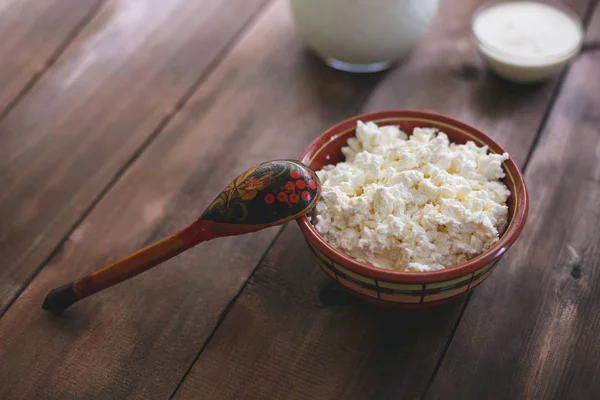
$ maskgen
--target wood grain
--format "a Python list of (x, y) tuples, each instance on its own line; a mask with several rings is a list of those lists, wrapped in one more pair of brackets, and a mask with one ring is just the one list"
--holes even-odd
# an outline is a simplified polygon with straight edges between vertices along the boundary
[[(600, 327), (600, 244), (597, 236), (600, 222), (600, 139), (598, 128), (600, 121), (600, 79), (589, 79), (600, 70), (600, 52), (589, 52), (581, 55), (571, 69), (530, 163), (526, 176), (531, 198), (529, 221), (514, 250), (488, 283), (475, 292), (427, 398), (501, 399), (512, 398), (541, 399), (596, 399), (600, 392), (600, 348), (598, 334)], [(591, 30), (600, 28), (600, 8), (596, 8)]]
[(337, 288), (314, 264), (300, 231), (294, 224), (289, 224), (275, 243), (196, 363), (175, 398), (180, 399), (399, 399), (418, 397), (428, 379), (447, 336), (446, 327), (451, 327), (463, 303), (457, 302), (426, 310), (392, 310), (376, 308), (354, 298)]
[(0, 398), (47, 399), (83, 398), (87, 399), (166, 398), (173, 392), (230, 301), (240, 289), (278, 232), (277, 228), (246, 236), (226, 238), (204, 243), (149, 272), (74, 305), (61, 317), (55, 318), (39, 309), (45, 294), (52, 287), (90, 271), (176, 231), (194, 220), (228, 182), (249, 167), (267, 159), (295, 157), (325, 128), (357, 112), (378, 80), (379, 76), (358, 76), (332, 71), (305, 53), (294, 31), (284, 1), (279, 1), (265, 11), (175, 118), (105, 196), (0, 320), (0, 377)]
[(112, 0), (106, 4), (56, 64), (0, 123), (0, 181), (3, 187), (0, 193), (0, 253), (3, 259), (0, 269), (0, 314), (5, 309), (57, 247), (94, 201), (136, 154), (174, 113), (187, 93), (219, 57), (222, 50), (261, 5), (263, 0), (230, 0), (222, 2), (203, 0), (128, 0), (120, 1)]
[(22, 91), (26, 88), (46, 70), (47, 66), (51, 64), (96, 11), (103, 0), (1, 0), (0, 5), (0, 60), (0, 116)]
[[(321, 399), (418, 398), (423, 394), (461, 311), (463, 300), (424, 312), (377, 310), (350, 299), (332, 288), (327, 278), (312, 261), (301, 234), (295, 226), (289, 226), (276, 242), (199, 358), (175, 398), (248, 399), (274, 398), (283, 399), (317, 398)], [(473, 124), (505, 145), (517, 162), (524, 162), (552, 99), (558, 80), (540, 86), (524, 87), (502, 81), (485, 72), (468, 42), (468, 22), (477, 2), (443, 2), (438, 22), (418, 51), (399, 68), (389, 73), (366, 105), (367, 110), (398, 108), (421, 108), (449, 114)], [(588, 3), (579, 1), (571, 3), (582, 15)]]

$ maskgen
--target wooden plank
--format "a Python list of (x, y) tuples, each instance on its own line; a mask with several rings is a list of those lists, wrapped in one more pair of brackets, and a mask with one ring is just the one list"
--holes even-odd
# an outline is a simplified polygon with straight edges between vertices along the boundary
[(596, 1), (595, 10), (590, 21), (586, 34), (586, 39), (583, 43), (594, 46), (594, 49), (597, 51), (600, 45), (600, 7)]
[[(363, 399), (368, 398), (418, 398), (423, 394), (463, 306), (463, 301), (425, 311), (401, 311), (379, 310), (355, 301), (333, 289), (328, 279), (312, 261), (301, 234), (295, 226), (289, 226), (275, 243), (197, 361), (178, 392), (176, 398), (240, 399), (273, 398)], [(477, 2), (443, 2), (438, 21), (452, 21), (437, 24), (423, 45), (404, 65), (388, 74), (366, 106), (368, 110), (394, 108), (423, 108), (450, 114), (474, 124), (504, 144), (518, 162), (523, 163), (552, 98), (557, 81), (536, 87), (523, 87), (500, 81), (484, 71), (468, 43), (467, 25)], [(586, 9), (586, 2), (572, 2), (580, 14)]]
[(39, 77), (64, 49), (89, 20), (103, 0), (2, 0), (0, 4), (0, 58), (0, 116), (22, 91), (28, 87)]
[(416, 398), (430, 376), (448, 333), (446, 329), (454, 323), (462, 303), (453, 303), (427, 310), (395, 310), (381, 309), (364, 303), (337, 289), (315, 264), (297, 227), (290, 223), (275, 243), (192, 369), (175, 398), (180, 399), (368, 399)]
[(338, 121), (356, 113), (378, 80), (377, 76), (358, 76), (335, 72), (305, 54), (294, 32), (284, 1), (278, 1), (261, 16), (178, 115), (130, 168), (69, 238), (60, 251), (30, 284), (0, 321), (0, 377), (0, 398), (38, 399), (55, 398), (115, 399), (130, 398), (166, 398), (173, 392), (231, 299), (239, 290), (279, 230), (273, 229), (247, 236), (225, 238), (202, 244), (170, 261), (163, 266), (75, 305), (62, 316), (55, 318), (39, 308), (48, 289), (101, 266), (181, 228), (196, 218), (228, 182), (245, 169), (262, 160), (297, 156), (319, 132)]
[(136, 154), (174, 113), (189, 91), (218, 58), (223, 50), (261, 5), (263, 0), (231, 0), (220, 2), (205, 0), (114, 0), (107, 2), (55, 66), (38, 83), (35, 87), (0, 123), (0, 247), (3, 261), (0, 267), (0, 314), (4, 311), (95, 200)]
[[(474, 294), (427, 398), (504, 399), (597, 399), (600, 392), (600, 346), (598, 336), (600, 325), (600, 233), (600, 139), (598, 128), (600, 121), (600, 79), (589, 79), (600, 70), (600, 52), (589, 52), (580, 56), (571, 69), (530, 163), (526, 175), (531, 201), (529, 221), (515, 248), (490, 282)], [(600, 9), (597, 6), (592, 26), (597, 32), (600, 25)]]

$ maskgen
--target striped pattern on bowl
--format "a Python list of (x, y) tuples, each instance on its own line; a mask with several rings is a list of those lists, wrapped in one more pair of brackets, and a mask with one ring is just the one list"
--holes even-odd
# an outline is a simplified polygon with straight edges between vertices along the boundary
[(438, 282), (413, 284), (388, 282), (358, 274), (349, 270), (332, 260), (307, 241), (313, 256), (322, 270), (333, 279), (346, 288), (357, 293), (382, 301), (398, 303), (425, 303), (451, 299), (465, 293), (479, 284), (491, 274), (496, 264), (497, 260), (475, 271), (453, 279)]

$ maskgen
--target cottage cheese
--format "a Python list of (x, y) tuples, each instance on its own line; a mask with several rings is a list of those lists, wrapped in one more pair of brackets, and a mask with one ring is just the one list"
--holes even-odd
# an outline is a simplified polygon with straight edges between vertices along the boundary
[(479, 147), (472, 142), (461, 145), (450, 143), (447, 135), (432, 128), (415, 128), (410, 138), (396, 126), (378, 126), (372, 122), (365, 123), (358, 121), (355, 139), (351, 138), (342, 150), (347, 161), (327, 166), (316, 172), (322, 183), (321, 197), (316, 206), (312, 220), (317, 231), (334, 247), (357, 260), (382, 268), (401, 271), (431, 271), (462, 263), (484, 251), (496, 243), (508, 224), (508, 208), (506, 203), (511, 191), (499, 180), (505, 176), (501, 164), (509, 155), (488, 154), (487, 146)]

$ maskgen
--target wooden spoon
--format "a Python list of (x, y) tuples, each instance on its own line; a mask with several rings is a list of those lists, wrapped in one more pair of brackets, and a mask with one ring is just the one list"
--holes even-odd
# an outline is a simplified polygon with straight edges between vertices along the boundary
[(42, 308), (54, 314), (60, 314), (75, 302), (141, 273), (202, 242), (219, 237), (245, 234), (287, 222), (308, 213), (314, 206), (320, 194), (320, 183), (314, 171), (300, 162), (291, 160), (277, 160), (260, 164), (240, 175), (223, 190), (196, 221), (181, 231), (100, 269), (87, 276), (50, 291), (43, 302)]

